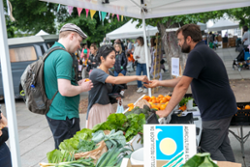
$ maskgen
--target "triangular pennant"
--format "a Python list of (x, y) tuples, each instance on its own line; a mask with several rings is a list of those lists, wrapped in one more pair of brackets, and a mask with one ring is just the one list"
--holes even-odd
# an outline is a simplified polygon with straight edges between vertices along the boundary
[(83, 9), (82, 8), (78, 8), (77, 6), (77, 9), (79, 17), (80, 17), (80, 15)]
[(96, 12), (96, 10), (90, 10), (91, 19), (93, 19), (93, 17)]
[(102, 19), (101, 10), (100, 12), (99, 10), (99, 14), (100, 22)]
[(85, 9), (86, 13), (86, 19), (88, 17), (89, 9)]
[(60, 4), (59, 4), (57, 9), (57, 13), (58, 13), (60, 8)]
[(123, 21), (123, 14), (121, 17), (121, 21)]
[(72, 12), (74, 7), (70, 6), (68, 6), (68, 11), (71, 16), (71, 14)]
[(118, 22), (119, 20), (120, 19), (118, 13), (117, 16)]
[(115, 14), (112, 14), (112, 18), (113, 18)]
[(103, 22), (107, 14), (107, 12), (101, 12), (102, 18), (102, 20)]
[(110, 14), (112, 13), (108, 13), (108, 18), (110, 18)]

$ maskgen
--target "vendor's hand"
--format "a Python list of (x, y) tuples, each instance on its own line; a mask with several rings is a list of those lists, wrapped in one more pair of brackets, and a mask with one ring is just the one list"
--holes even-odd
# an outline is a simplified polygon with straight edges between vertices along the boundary
[(5, 126), (6, 128), (8, 124), (7, 121), (6, 117), (1, 113), (2, 120), (1, 118), (0, 123), (0, 129), (4, 128)]
[(149, 82), (149, 81), (146, 75), (142, 76), (138, 76), (138, 79), (137, 80), (147, 83)]
[(79, 85), (81, 88), (82, 92), (86, 92), (91, 90), (92, 87), (93, 89), (93, 84), (91, 80), (87, 81), (85, 81), (87, 79), (84, 79), (83, 83), (82, 81), (80, 85)]
[(96, 64), (94, 61), (92, 64)]
[(145, 87), (148, 88), (154, 88), (158, 86), (159, 86), (159, 80), (151, 80), (151, 82), (150, 80), (148, 84), (144, 84)]
[(160, 110), (156, 111), (156, 114), (161, 118), (167, 117), (169, 115), (167, 111), (165, 110)]

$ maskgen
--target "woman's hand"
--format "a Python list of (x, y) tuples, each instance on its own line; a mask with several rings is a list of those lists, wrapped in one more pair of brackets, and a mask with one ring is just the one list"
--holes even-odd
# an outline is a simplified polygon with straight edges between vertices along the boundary
[(138, 76), (138, 79), (137, 80), (147, 83), (149, 82), (149, 81), (146, 75), (142, 76)]
[(159, 80), (152, 80), (147, 83), (149, 84), (145, 84), (143, 85), (147, 88), (154, 88), (158, 86), (159, 86)]

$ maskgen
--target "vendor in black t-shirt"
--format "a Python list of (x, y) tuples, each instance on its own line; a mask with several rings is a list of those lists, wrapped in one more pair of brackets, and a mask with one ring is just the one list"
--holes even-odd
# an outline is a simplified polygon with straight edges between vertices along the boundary
[(211, 49), (204, 44), (199, 26), (193, 24), (183, 25), (177, 32), (178, 44), (180, 46), (183, 53), (189, 53), (185, 69), (182, 77), (170, 80), (160, 81), (156, 80), (150, 81), (150, 85), (144, 85), (149, 88), (160, 86), (171, 87), (175, 87), (173, 93), (172, 97), (165, 110), (156, 111), (160, 117), (167, 117), (174, 108), (181, 100), (185, 94), (190, 84), (191, 85), (193, 96), (199, 108), (201, 115), (203, 128), (201, 141), (200, 145), (203, 151), (210, 152), (212, 159), (222, 161), (230, 161), (234, 162), (235, 160), (228, 136), (228, 131), (232, 117), (237, 112), (236, 101), (230, 86), (226, 69), (220, 57)]

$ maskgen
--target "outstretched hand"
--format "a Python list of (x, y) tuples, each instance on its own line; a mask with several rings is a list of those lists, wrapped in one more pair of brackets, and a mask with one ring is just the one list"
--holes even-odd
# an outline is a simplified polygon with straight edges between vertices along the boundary
[(154, 88), (158, 86), (159, 86), (159, 80), (152, 80), (147, 83), (149, 84), (145, 84), (143, 85), (147, 88)]
[(149, 81), (146, 75), (142, 76), (138, 76), (138, 80), (143, 82), (148, 83)]

